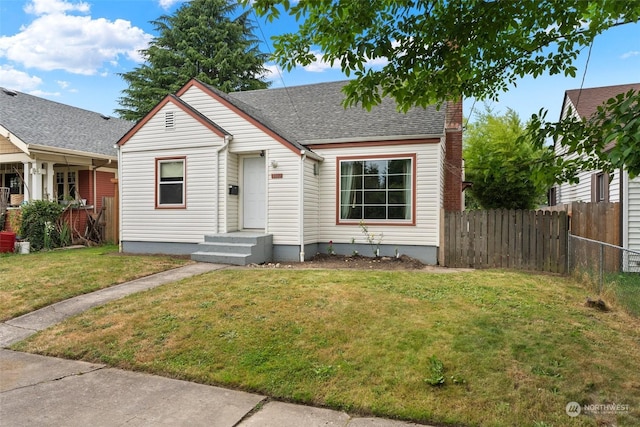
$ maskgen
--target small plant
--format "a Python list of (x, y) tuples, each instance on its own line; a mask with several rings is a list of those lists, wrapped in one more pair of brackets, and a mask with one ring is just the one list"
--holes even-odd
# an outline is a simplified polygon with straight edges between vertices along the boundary
[(370, 233), (368, 228), (364, 221), (360, 221), (359, 225), (363, 234), (364, 234), (366, 240), (373, 253), (373, 257), (378, 257), (380, 253), (380, 249), (379, 248), (381, 243), (383, 239), (383, 232), (381, 232), (377, 237), (375, 233)]
[(333, 242), (331, 239), (327, 248), (327, 253), (330, 255), (335, 255), (335, 252), (333, 246)]
[(430, 374), (425, 380), (429, 385), (434, 386), (440, 386), (445, 383), (444, 368), (442, 361), (438, 359), (435, 355), (432, 355), (429, 360), (429, 368)]
[(22, 206), (22, 216), (21, 235), (23, 239), (29, 241), (33, 250), (49, 249), (53, 247), (55, 242), (59, 241), (58, 230), (53, 226), (61, 216), (64, 208), (56, 202), (38, 200), (32, 201)]
[(8, 216), (9, 226), (12, 232), (14, 232), (17, 236), (21, 236), (22, 218), (22, 209), (16, 209), (9, 211)]

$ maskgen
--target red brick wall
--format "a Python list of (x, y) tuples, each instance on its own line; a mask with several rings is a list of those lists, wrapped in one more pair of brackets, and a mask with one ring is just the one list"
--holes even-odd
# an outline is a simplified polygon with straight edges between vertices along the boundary
[(93, 171), (85, 170), (79, 172), (78, 192), (79, 191), (80, 198), (87, 199), (87, 205), (95, 205), (97, 213), (102, 207), (102, 196), (114, 197), (114, 191), (115, 187), (111, 180), (116, 177), (115, 173), (100, 171), (96, 171), (96, 195), (94, 195), (93, 176)]
[(444, 209), (447, 211), (459, 211), (463, 210), (462, 195), (462, 127), (463, 120), (462, 107), (462, 101), (447, 103), (446, 115), (445, 172), (444, 195)]

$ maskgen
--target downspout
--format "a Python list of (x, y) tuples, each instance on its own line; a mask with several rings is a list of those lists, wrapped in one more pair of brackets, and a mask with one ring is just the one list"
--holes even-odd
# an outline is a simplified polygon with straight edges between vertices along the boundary
[(229, 144), (233, 139), (233, 135), (225, 135), (223, 145), (217, 149), (216, 154), (216, 173), (215, 198), (216, 202), (215, 215), (215, 220), (216, 224), (215, 228), (215, 232), (217, 235), (220, 231), (220, 219), (219, 215), (220, 207), (220, 182), (219, 182), (221, 178), (220, 173), (220, 153), (228, 148)]
[(121, 149), (123, 148), (119, 145), (114, 145), (117, 150), (117, 158), (118, 162), (117, 169), (117, 174), (118, 196), (119, 200), (117, 201), (118, 207), (118, 225), (119, 223), (118, 232), (118, 240), (119, 252), (123, 251), (122, 245), (123, 237), (122, 231), (123, 227), (123, 206), (122, 199), (123, 195), (122, 186), (122, 154)]
[(304, 178), (304, 165), (307, 155), (306, 150), (302, 150), (301, 153), (300, 171), (299, 200), (299, 225), (300, 247), (300, 262), (305, 262), (304, 239), (304, 202), (305, 204), (304, 195), (304, 187), (305, 183)]

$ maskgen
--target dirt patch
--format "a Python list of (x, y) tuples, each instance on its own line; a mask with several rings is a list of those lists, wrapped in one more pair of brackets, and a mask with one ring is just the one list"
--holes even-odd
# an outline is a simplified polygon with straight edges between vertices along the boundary
[(434, 267), (426, 265), (420, 261), (405, 255), (397, 257), (369, 257), (358, 255), (350, 256), (321, 254), (319, 253), (310, 260), (303, 262), (290, 262), (268, 263), (260, 265), (251, 265), (251, 267), (258, 268), (308, 269), (360, 269), (367, 270), (371, 269), (382, 270), (420, 270)]

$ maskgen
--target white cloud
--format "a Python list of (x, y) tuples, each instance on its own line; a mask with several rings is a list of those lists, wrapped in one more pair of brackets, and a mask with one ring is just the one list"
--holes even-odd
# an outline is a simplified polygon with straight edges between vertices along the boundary
[(282, 72), (281, 68), (274, 64), (264, 64), (264, 67), (266, 71), (260, 76), (258, 77), (263, 77), (268, 80), (272, 80), (279, 79), (282, 74)]
[(181, 2), (184, 0), (159, 0), (159, 4), (163, 9), (167, 10), (173, 6), (175, 4), (179, 2)]
[(71, 84), (67, 81), (63, 81), (59, 80), (55, 82), (63, 89), (66, 89)]
[(43, 83), (42, 79), (36, 76), (31, 76), (27, 73), (16, 69), (6, 64), (0, 64), (0, 86), (10, 89), (25, 92), (31, 90), (33, 90)]
[(310, 52), (317, 58), (310, 64), (303, 67), (306, 71), (313, 72), (323, 72), (332, 69), (340, 69), (339, 62), (335, 62), (333, 66), (328, 62), (323, 59), (323, 53), (316, 51)]
[[(14, 36), (0, 37), (0, 57), (5, 57), (28, 68), (35, 68), (48, 71), (55, 70), (64, 70), (75, 74), (94, 75), (107, 63), (115, 61), (123, 55), (136, 62), (143, 61), (137, 50), (146, 48), (152, 36), (125, 20), (120, 19), (110, 21), (103, 18), (93, 19), (89, 16), (74, 16), (55, 12), (40, 16)], [(53, 4), (58, 6), (50, 9), (58, 10), (68, 3), (54, 0)]]
[(61, 92), (48, 92), (40, 90), (34, 90), (29, 92), (29, 94), (40, 97), (57, 97), (61, 96)]
[(88, 13), (90, 9), (90, 5), (85, 2), (72, 3), (64, 0), (33, 0), (24, 7), (25, 12), (39, 16), (48, 14), (63, 13), (73, 11)]
[(640, 51), (631, 51), (627, 52), (622, 55), (621, 54), (621, 59), (627, 59), (635, 56), (639, 56), (640, 55)]

